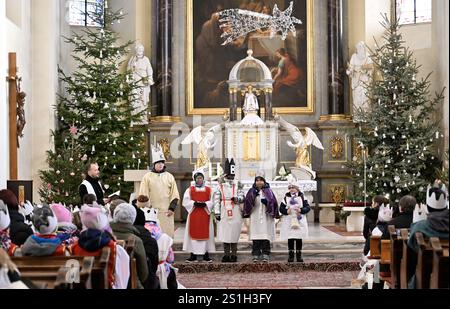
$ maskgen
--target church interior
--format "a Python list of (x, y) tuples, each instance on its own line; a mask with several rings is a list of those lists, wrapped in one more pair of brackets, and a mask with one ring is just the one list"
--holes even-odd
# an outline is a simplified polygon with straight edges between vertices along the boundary
[(449, 1), (442, 0), (221, 0), (0, 0), (0, 70), (5, 76), (0, 92), (0, 207), (0, 271), (0, 288), (241, 289), (448, 289), (449, 41)]

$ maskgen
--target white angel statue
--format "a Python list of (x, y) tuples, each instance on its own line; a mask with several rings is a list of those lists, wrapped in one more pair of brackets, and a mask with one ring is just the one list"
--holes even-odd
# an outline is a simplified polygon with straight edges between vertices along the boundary
[(279, 120), (280, 124), (290, 133), (294, 143), (290, 141), (286, 141), (288, 146), (295, 149), (296, 153), (296, 161), (295, 166), (298, 168), (303, 168), (309, 171), (312, 175), (316, 175), (312, 170), (312, 166), (310, 157), (308, 149), (308, 146), (312, 145), (322, 150), (324, 150), (323, 146), (319, 139), (313, 130), (308, 127), (305, 128), (306, 134), (302, 134), (300, 130), (280, 117)]
[(209, 150), (214, 148), (217, 143), (217, 139), (216, 136), (221, 129), (221, 125), (220, 124), (210, 128), (203, 136), (203, 131), (206, 129), (202, 126), (199, 126), (193, 129), (189, 135), (183, 140), (181, 144), (186, 145), (193, 143), (196, 143), (198, 146), (197, 157), (197, 161), (195, 167), (197, 169), (199, 169), (209, 165), (210, 161), (207, 152)]

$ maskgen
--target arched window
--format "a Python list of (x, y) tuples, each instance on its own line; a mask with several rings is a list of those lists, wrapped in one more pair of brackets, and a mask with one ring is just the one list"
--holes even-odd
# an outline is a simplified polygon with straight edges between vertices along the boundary
[(98, 27), (102, 26), (102, 21), (96, 20), (92, 17), (97, 15), (96, 12), (100, 15), (102, 14), (105, 0), (70, 0), (68, 3), (69, 7), (68, 14), (69, 24), (73, 26), (87, 26)]
[(432, 16), (432, 0), (396, 0), (396, 7), (395, 5), (396, 13), (396, 17), (398, 18), (401, 25), (406, 24), (413, 24), (431, 22)]

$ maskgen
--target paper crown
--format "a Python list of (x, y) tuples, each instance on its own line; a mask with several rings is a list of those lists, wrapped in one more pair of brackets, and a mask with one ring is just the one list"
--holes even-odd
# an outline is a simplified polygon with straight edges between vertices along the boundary
[(428, 186), (427, 190), (426, 199), (426, 203), (429, 207), (434, 209), (441, 210), (446, 208), (446, 194), (441, 188), (433, 186), (434, 187)]
[(230, 161), (227, 157), (227, 159), (225, 163), (225, 170), (224, 174), (227, 175), (235, 175), (235, 171), (236, 165), (233, 158)]
[(154, 208), (149, 208), (147, 207), (142, 209), (144, 211), (145, 217), (145, 221), (148, 222), (156, 222), (159, 226), (158, 214), (158, 210)]
[(386, 205), (382, 204), (379, 209), (378, 216), (378, 221), (383, 222), (387, 222), (391, 220), (393, 212), (391, 207), (388, 205), (384, 206)]
[(264, 170), (258, 170), (257, 172), (256, 170), (255, 177), (255, 178), (259, 178), (258, 177), (265, 179), (265, 174)]
[(205, 168), (199, 168), (201, 169), (197, 169), (192, 172), (192, 178), (195, 182), (195, 177), (200, 174), (202, 175), (205, 180), (207, 173), (205, 172)]
[(416, 204), (413, 213), (413, 223), (423, 220), (427, 219), (428, 210), (426, 206), (422, 204)]
[(152, 145), (151, 147), (152, 151), (152, 164), (163, 161), (166, 161), (162, 148), (160, 144), (155, 145), (157, 146)]
[(3, 200), (0, 199), (0, 231), (2, 231), (8, 228), (10, 224), (10, 219), (8, 209), (6, 205), (4, 204)]

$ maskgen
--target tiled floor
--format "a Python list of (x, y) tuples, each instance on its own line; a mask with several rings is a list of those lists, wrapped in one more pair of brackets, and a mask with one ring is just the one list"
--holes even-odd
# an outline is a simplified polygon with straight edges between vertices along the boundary
[[(245, 272), (223, 271), (193, 272), (195, 273), (181, 272), (177, 275), (179, 281), (187, 288), (204, 289), (212, 288), (265, 289), (279, 288), (284, 289), (323, 288), (350, 288), (352, 280), (357, 277), (358, 271), (354, 270), (342, 271), (325, 271), (304, 270), (293, 272), (289, 271), (283, 272), (274, 271), (270, 272)], [(342, 236), (327, 229), (321, 224), (312, 222), (309, 226), (309, 237), (304, 240), (304, 249), (310, 249), (310, 252), (317, 251), (317, 252), (324, 251), (328, 249), (345, 248), (358, 252), (351, 255), (346, 255), (332, 254), (326, 258), (326, 262), (341, 260), (355, 261), (355, 256), (359, 256), (359, 250), (362, 250), (364, 239), (362, 236)], [(281, 241), (279, 238), (279, 228), (277, 228), (277, 236), (272, 248), (278, 255), (274, 253), (274, 259), (284, 260), (287, 253), (287, 241)], [(180, 250), (184, 238), (185, 224), (176, 224), (176, 229), (174, 239), (174, 244), (175, 250)], [(243, 230), (241, 234), (239, 244), (240, 250), (249, 250), (250, 243), (247, 233), (245, 225), (243, 225)], [(214, 261), (219, 261), (221, 247), (220, 243), (216, 242), (217, 252)], [(310, 253), (309, 259), (315, 258), (319, 262), (325, 259), (323, 254), (316, 256)], [(182, 253), (178, 251), (178, 259), (176, 255), (176, 261), (183, 262)], [(240, 261), (244, 260), (245, 251), (241, 252)]]

